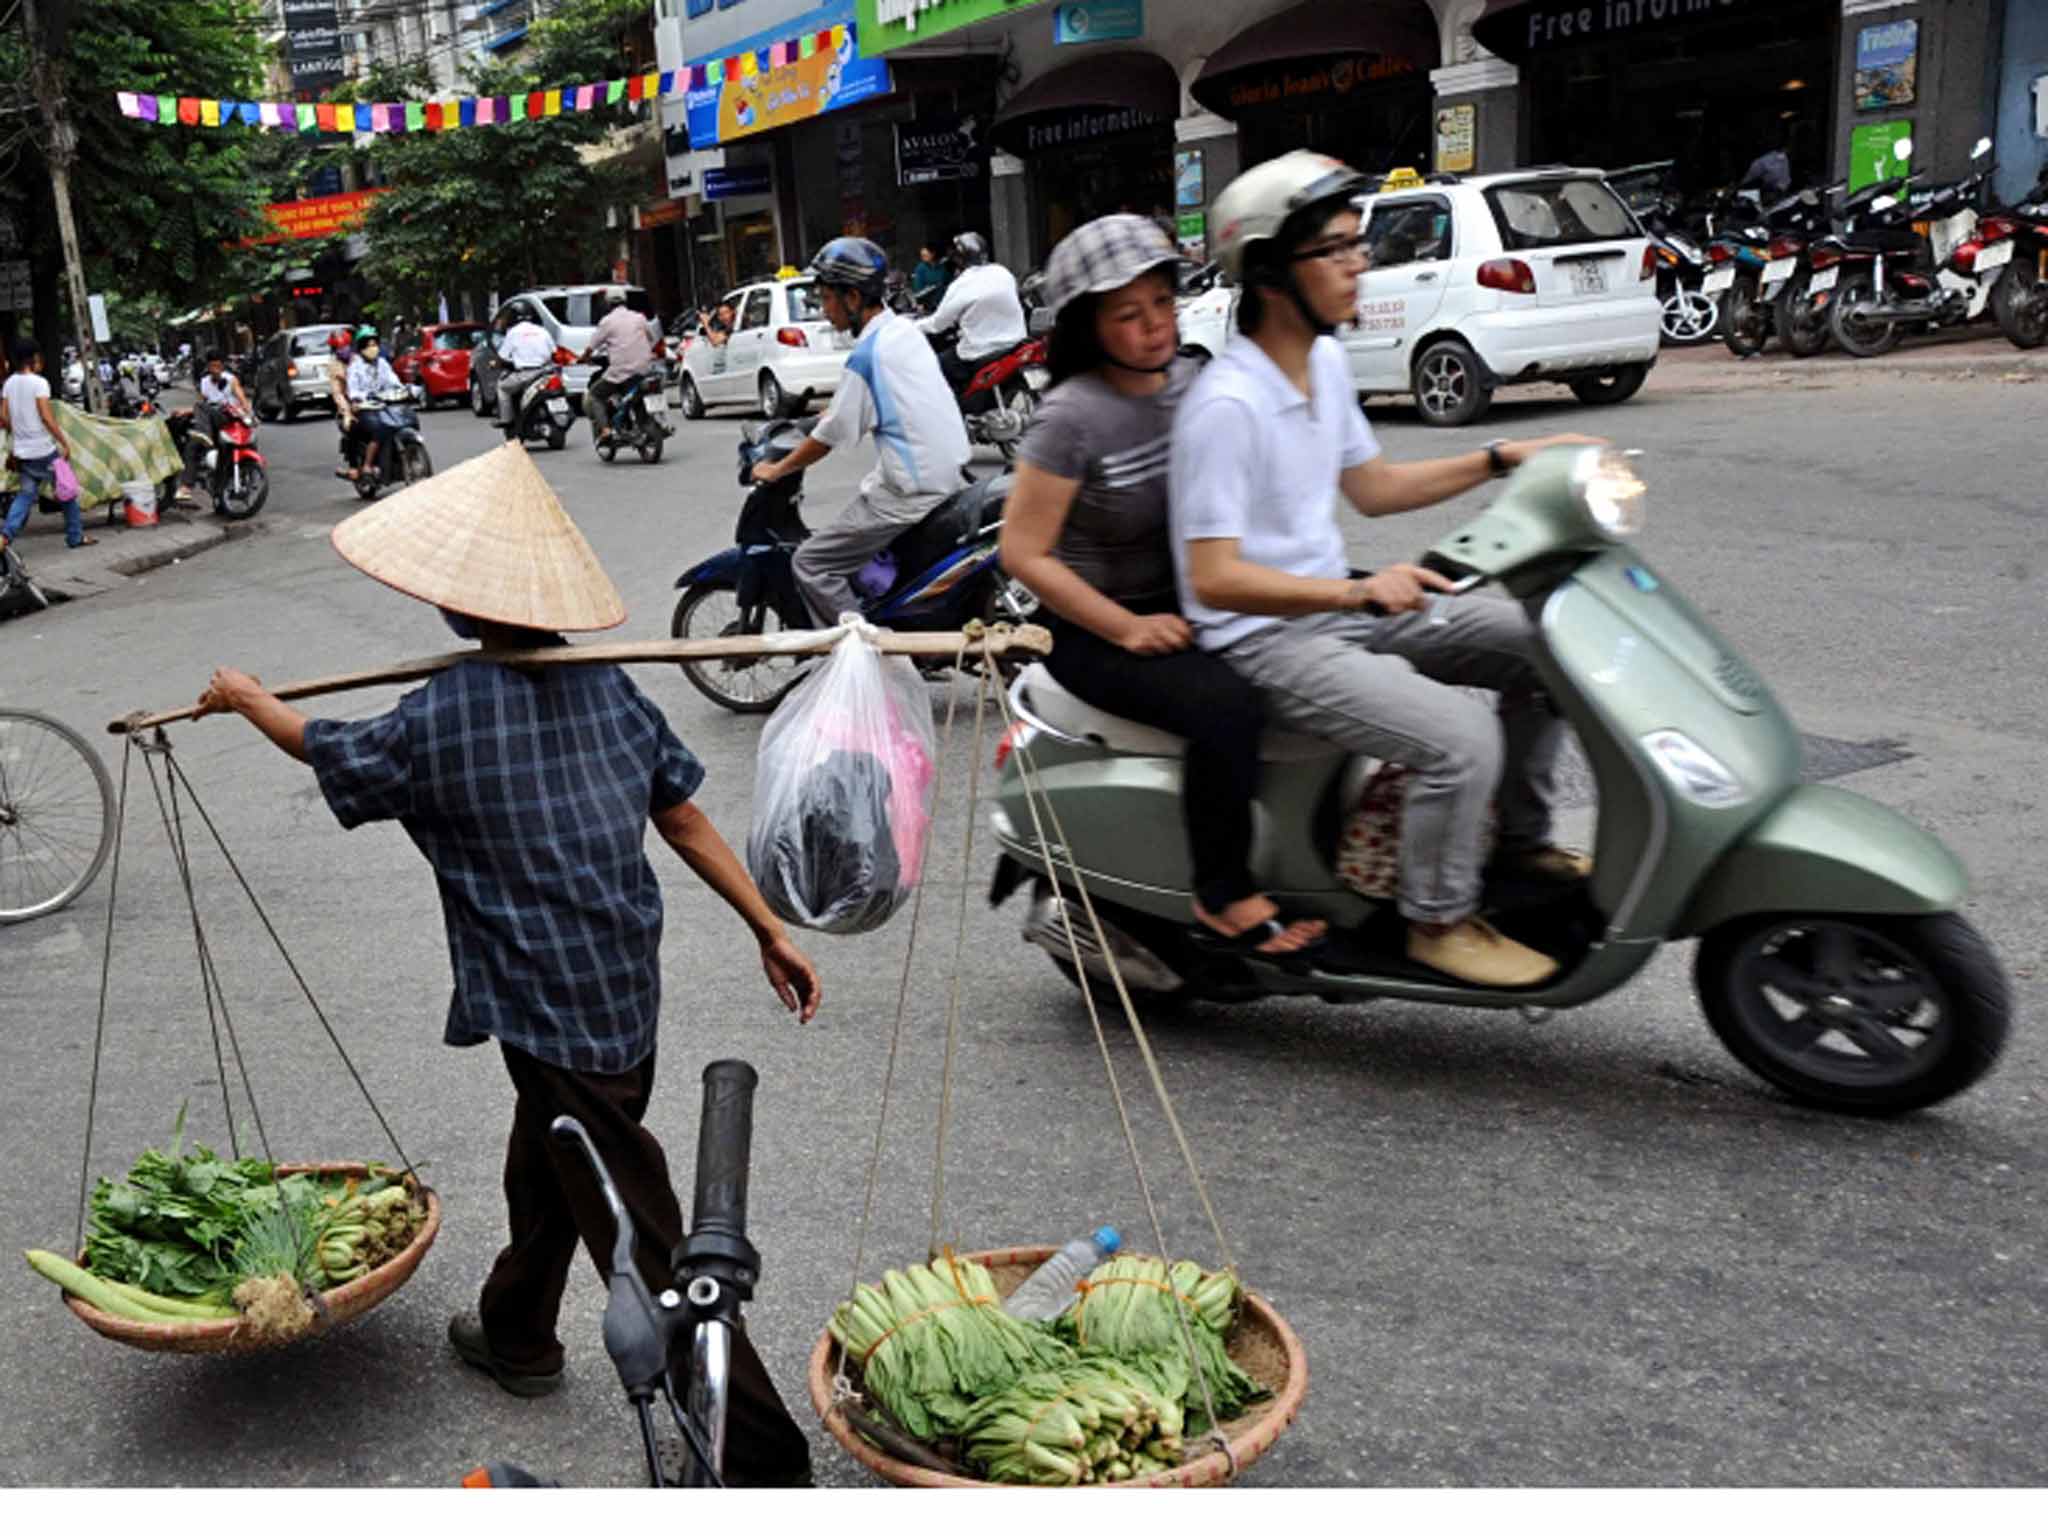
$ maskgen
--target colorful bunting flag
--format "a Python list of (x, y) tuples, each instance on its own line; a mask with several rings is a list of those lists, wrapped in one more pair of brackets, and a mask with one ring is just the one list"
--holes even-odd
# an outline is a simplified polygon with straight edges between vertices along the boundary
[(798, 53), (800, 59), (808, 59), (814, 56), (817, 46), (815, 36), (807, 34), (798, 41)]
[(460, 126), (500, 124), (595, 110), (598, 106), (659, 100), (679, 92), (749, 78), (810, 56), (834, 34), (825, 32), (724, 59), (608, 80), (533, 91), (514, 97), (469, 97), (410, 102), (342, 103), (257, 102), (116, 91), (117, 106), (122, 116), (141, 121), (212, 127), (241, 125), (301, 132), (393, 133), (445, 131)]

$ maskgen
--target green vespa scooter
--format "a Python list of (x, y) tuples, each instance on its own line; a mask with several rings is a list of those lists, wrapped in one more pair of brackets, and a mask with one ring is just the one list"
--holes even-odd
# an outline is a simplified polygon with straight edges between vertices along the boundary
[[(1541, 632), (1539, 664), (1554, 702), (1577, 732), (1598, 783), (1595, 871), (1569, 893), (1489, 884), (1486, 914), (1499, 928), (1561, 961), (1557, 975), (1530, 990), (1477, 989), (1407, 961), (1399, 915), (1342, 885), (1335, 871), (1338, 828), (1375, 765), (1308, 738), (1268, 735), (1256, 818), (1254, 876), (1287, 910), (1326, 916), (1334, 939), (1312, 966), (1289, 968), (1195, 944), (1189, 931), (1191, 876), (1182, 821), (1179, 738), (1091, 709), (1034, 666), (1017, 678), (992, 822), (1002, 853), (991, 898), (998, 905), (1028, 881), (1037, 893), (1024, 933), (1076, 981), (1076, 966), (1106, 977), (1103, 947), (1071, 889), (1077, 867), (1127, 986), (1141, 1002), (1231, 1001), (1297, 993), (1343, 1003), (1383, 997), (1461, 1006), (1553, 1010), (1585, 1005), (1630, 981), (1664, 942), (1699, 937), (1693, 978), (1709, 1024), (1738, 1059), (1791, 1096), (1840, 1111), (1889, 1114), (1929, 1105), (1965, 1088), (1992, 1068), (2009, 1030), (2009, 990), (1993, 950), (1957, 912), (1967, 885), (1960, 862), (1932, 836), (1881, 805), (1839, 788), (1801, 784), (1799, 736), (1767, 687), (1714, 629), (1624, 541), (1640, 529), (1644, 487), (1628, 457), (1606, 448), (1556, 447), (1524, 464), (1491, 508), (1435, 546), (1427, 561), (1468, 589), (1493, 583), (1524, 605)], [(1052, 867), (1057, 866), (1072, 926), (1062, 922)]]

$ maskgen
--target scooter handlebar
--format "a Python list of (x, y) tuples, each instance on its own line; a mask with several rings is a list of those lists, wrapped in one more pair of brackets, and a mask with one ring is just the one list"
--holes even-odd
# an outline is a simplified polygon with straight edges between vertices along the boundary
[(720, 1060), (706, 1066), (703, 1076), (704, 1089), (694, 1187), (692, 1232), (739, 1238), (745, 1237), (752, 1130), (752, 1103), (759, 1076), (747, 1062), (737, 1060)]

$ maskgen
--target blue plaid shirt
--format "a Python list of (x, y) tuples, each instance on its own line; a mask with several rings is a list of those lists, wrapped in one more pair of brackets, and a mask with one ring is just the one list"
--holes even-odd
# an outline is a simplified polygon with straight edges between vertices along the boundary
[(640, 1065), (654, 1048), (660, 1001), (661, 890), (644, 848), (648, 818), (690, 798), (704, 771), (639, 688), (617, 666), (582, 666), (523, 673), (489, 662), (465, 662), (404, 696), (392, 712), (360, 722), (309, 721), (304, 744), (326, 800), (343, 827), (396, 818), (433, 866), (442, 899), (455, 984), (444, 1037), (449, 1045), (475, 1045), (491, 1038), (569, 1070), (616, 1074)]

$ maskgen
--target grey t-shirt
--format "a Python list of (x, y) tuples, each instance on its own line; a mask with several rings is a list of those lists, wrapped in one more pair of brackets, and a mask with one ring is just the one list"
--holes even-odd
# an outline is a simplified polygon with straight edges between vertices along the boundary
[(1061, 560), (1103, 594), (1122, 603), (1171, 596), (1175, 586), (1174, 564), (1169, 543), (1167, 479), (1173, 418), (1200, 365), (1184, 357), (1173, 365), (1166, 388), (1151, 396), (1126, 396), (1093, 372), (1067, 379), (1045, 396), (1019, 448), (1022, 459), (1048, 473), (1081, 483), (1055, 550)]

